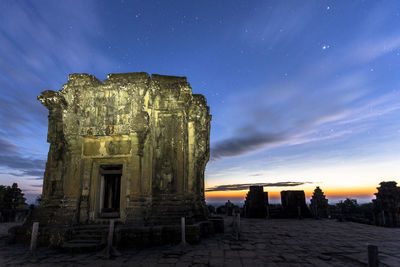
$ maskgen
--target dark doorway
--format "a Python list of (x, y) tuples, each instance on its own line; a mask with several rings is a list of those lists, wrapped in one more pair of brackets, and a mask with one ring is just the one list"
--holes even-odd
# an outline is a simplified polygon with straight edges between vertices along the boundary
[(122, 169), (122, 165), (106, 165), (101, 167), (100, 171), (101, 179), (100, 202), (100, 209), (101, 217), (110, 217), (114, 218), (120, 216), (120, 199), (121, 183)]

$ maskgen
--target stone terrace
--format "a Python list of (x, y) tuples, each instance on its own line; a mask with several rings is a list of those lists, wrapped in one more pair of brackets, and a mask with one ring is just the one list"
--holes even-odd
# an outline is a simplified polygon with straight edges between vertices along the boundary
[(226, 232), (204, 240), (198, 245), (191, 245), (183, 252), (176, 246), (169, 246), (138, 250), (134, 249), (122, 251), (122, 256), (108, 260), (103, 259), (101, 254), (97, 253), (75, 254), (63, 254), (55, 251), (42, 248), (38, 249), (39, 262), (35, 264), (28, 263), (25, 259), (28, 247), (20, 245), (7, 246), (4, 239), (0, 240), (0, 266), (30, 265), (39, 266), (177, 266), (318, 266), (367, 266), (367, 244), (373, 244), (378, 246), (381, 266), (400, 266), (400, 229), (386, 228), (347, 222), (339, 222), (327, 220), (287, 220), (241, 219), (241, 226), (242, 232), (239, 242), (234, 238), (231, 225), (233, 217), (226, 217)]

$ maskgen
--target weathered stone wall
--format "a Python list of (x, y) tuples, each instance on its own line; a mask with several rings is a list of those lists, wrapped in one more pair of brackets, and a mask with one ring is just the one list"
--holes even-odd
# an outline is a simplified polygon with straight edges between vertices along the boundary
[(381, 182), (377, 193), (375, 193), (376, 199), (373, 200), (373, 210), (374, 224), (376, 225), (390, 227), (400, 227), (400, 188), (394, 180), (389, 182)]
[(268, 192), (264, 192), (263, 186), (250, 186), (250, 190), (248, 192), (246, 196), (244, 207), (244, 211), (245, 217), (252, 218), (264, 218), (267, 216), (268, 196)]
[(328, 200), (325, 196), (322, 190), (317, 186), (314, 191), (311, 200), (310, 208), (312, 215), (316, 218), (328, 218)]
[(192, 90), (185, 77), (154, 75), (150, 76), (146, 73), (127, 73), (123, 74), (110, 74), (103, 83), (90, 74), (70, 74), (68, 81), (59, 92), (45, 91), (37, 98), (49, 109), (49, 119), (48, 140), (50, 146), (44, 179), (42, 209), (40, 217), (43, 222), (59, 224), (98, 222), (105, 221), (99, 216), (100, 186), (99, 170), (102, 165), (122, 165), (120, 212), (120, 221), (145, 225), (178, 222), (179, 217), (185, 215), (189, 222), (204, 219), (206, 215), (204, 196), (204, 170), (209, 157), (209, 137), (211, 116), (205, 98), (201, 95), (193, 95)]
[(289, 218), (293, 218), (310, 217), (311, 215), (306, 203), (304, 190), (285, 190), (281, 192), (281, 200), (283, 213), (283, 217)]

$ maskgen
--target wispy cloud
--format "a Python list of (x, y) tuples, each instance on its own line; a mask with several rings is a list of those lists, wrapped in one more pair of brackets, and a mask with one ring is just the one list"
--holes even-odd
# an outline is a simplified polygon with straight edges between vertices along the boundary
[(48, 89), (58, 90), (65, 81), (67, 74), (79, 72), (104, 73), (110, 70), (113, 65), (113, 59), (97, 46), (99, 37), (104, 25), (98, 13), (98, 1), (77, 1), (73, 3), (46, 1), (0, 2), (0, 106), (0, 127), (2, 134), (0, 141), (0, 165), (6, 173), (16, 176), (42, 179), (45, 165), (47, 117), (48, 111), (36, 100), (36, 96), (42, 91)]
[(32, 177), (36, 179), (42, 179), (44, 171), (45, 164), (45, 160), (25, 156), (18, 152), (18, 147), (5, 140), (0, 136), (0, 167), (8, 169), (7, 174), (10, 174), (14, 176)]
[(102, 72), (112, 67), (114, 61), (94, 44), (103, 26), (102, 21), (96, 12), (97, 2), (93, 1), (74, 2), (74, 8), (68, 3), (48, 1), (40, 2), (10, 2), (6, 4), (2, 3), (0, 10), (0, 89), (2, 93), (0, 100), (2, 108), (0, 112), (0, 127), (10, 134), (17, 135), (28, 135), (27, 131), (31, 130), (30, 136), (36, 133), (39, 128), (44, 129), (47, 123), (46, 115), (48, 111), (35, 99), (40, 92), (47, 89), (57, 90), (65, 80), (68, 73), (83, 72)]
[(243, 38), (254, 43), (261, 43), (267, 40), (269, 49), (279, 45), (288, 45), (298, 36), (306, 33), (308, 24), (312, 21), (313, 14), (317, 11), (312, 5), (305, 5), (299, 2), (278, 1), (273, 3), (265, 2), (263, 8), (263, 12), (256, 16), (252, 16), (249, 20), (245, 22), (242, 31), (242, 38)]
[(1, 135), (0, 138), (0, 153), (5, 154), (11, 153), (15, 153), (15, 152), (18, 148), (17, 146), (8, 141), (1, 138)]
[(212, 187), (206, 188), (205, 192), (225, 191), (232, 191), (249, 190), (249, 187), (252, 186), (274, 187), (292, 187), (313, 183), (311, 182), (292, 182), (288, 181), (290, 182), (285, 182), (265, 183), (259, 183), (241, 184), (237, 184), (219, 185)]
[[(392, 8), (377, 3), (368, 5), (368, 12), (358, 21), (350, 25), (346, 32), (353, 32), (352, 36), (335, 33), (338, 22), (334, 15), (343, 6), (337, 2), (327, 9), (324, 3), (316, 1), (304, 6), (291, 9), (287, 1), (277, 3), (265, 3), (262, 10), (243, 24), (244, 30), (241, 36), (244, 41), (268, 55), (276, 67), (283, 70), (265, 69), (265, 76), (270, 78), (256, 89), (254, 87), (234, 97), (227, 105), (232, 120), (226, 119), (226, 128), (241, 124), (226, 134), (226, 138), (212, 143), (211, 155), (214, 160), (229, 157), (241, 156), (276, 146), (294, 145), (346, 137), (357, 134), (363, 130), (368, 131), (367, 127), (359, 127), (362, 123), (399, 110), (400, 94), (389, 92), (396, 87), (383, 88), (387, 83), (376, 83), (378, 77), (374, 72), (374, 64), (387, 68), (382, 62), (390, 57), (398, 59), (400, 44), (400, 32), (394, 28), (389, 31), (385, 25), (388, 18), (393, 17)], [(322, 27), (316, 26), (316, 21), (312, 19), (315, 15), (320, 21)], [(359, 8), (365, 4), (354, 4), (350, 8)], [(311, 33), (314, 29), (326, 31), (315, 34)], [(276, 62), (277, 58), (284, 59), (282, 65)], [(308, 60), (295, 60), (306, 55)], [(289, 16), (283, 16), (293, 11), (297, 11)], [(376, 99), (382, 100), (377, 104)], [(230, 108), (235, 107), (236, 111)]]
[[(357, 133), (361, 128), (356, 125), (362, 122), (400, 109), (400, 94), (396, 91), (376, 97), (377, 89), (372, 89), (370, 83), (369, 70), (353, 70), (343, 75), (342, 70), (352, 66), (358, 66), (382, 57), (400, 47), (400, 39), (394, 36), (390, 40), (386, 37), (373, 43), (363, 44), (363, 40), (358, 40), (352, 45), (354, 49), (345, 48), (336, 50), (328, 56), (311, 63), (297, 75), (286, 78), (286, 81), (279, 81), (237, 97), (231, 105), (242, 107), (232, 117), (236, 121), (242, 121), (243, 125), (238, 127), (232, 136), (214, 143), (211, 150), (212, 160), (243, 155), (259, 151), (274, 146), (301, 144), (343, 137)], [(359, 44), (364, 49), (356, 49)], [(341, 129), (344, 125), (347, 129)]]
[(224, 157), (228, 157), (243, 154), (251, 150), (259, 149), (261, 147), (265, 147), (269, 144), (273, 144), (282, 141), (284, 137), (283, 133), (251, 133), (244, 136), (239, 136), (224, 140), (216, 144), (213, 148), (212, 155), (212, 159), (215, 160)]
[(395, 36), (384, 37), (384, 38), (372, 41), (361, 43), (351, 51), (354, 53), (353, 58), (362, 63), (369, 62), (394, 51), (400, 47), (400, 35), (393, 35)]
[(40, 184), (41, 185), (33, 184), (29, 186), (33, 187), (42, 188), (42, 185)]

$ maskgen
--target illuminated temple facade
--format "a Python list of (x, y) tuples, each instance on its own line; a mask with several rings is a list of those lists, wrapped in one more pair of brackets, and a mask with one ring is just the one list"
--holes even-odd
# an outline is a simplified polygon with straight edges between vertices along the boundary
[(125, 73), (123, 74), (110, 74), (104, 82), (89, 74), (71, 74), (67, 83), (57, 92), (48, 90), (41, 93), (38, 99), (49, 111), (48, 141), (50, 145), (44, 178), (42, 204), (36, 216), (43, 224), (67, 224), (101, 223), (112, 218), (119, 222), (139, 225), (176, 224), (181, 216), (185, 216), (189, 223), (205, 219), (207, 215), (204, 197), (204, 171), (209, 158), (209, 140), (211, 116), (204, 95), (192, 94), (192, 90), (185, 77), (178, 77), (141, 73)]

